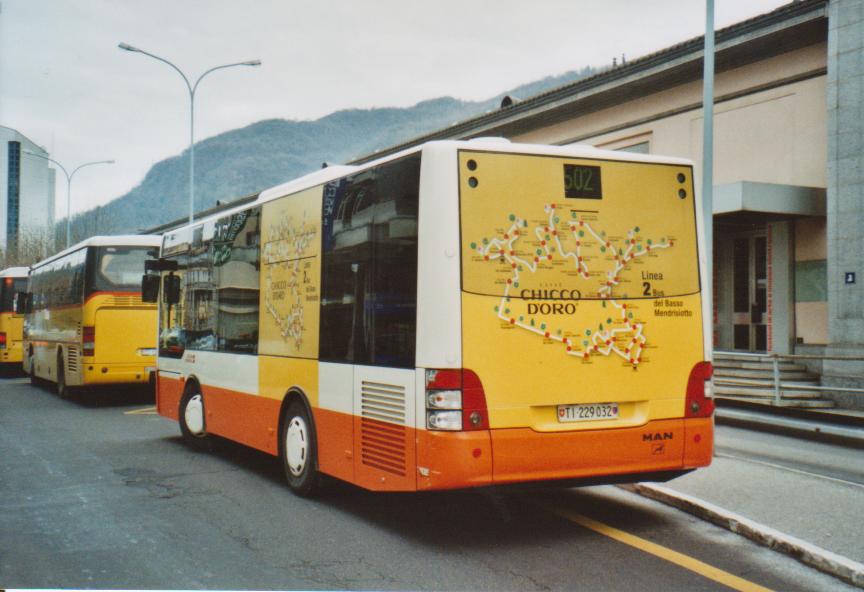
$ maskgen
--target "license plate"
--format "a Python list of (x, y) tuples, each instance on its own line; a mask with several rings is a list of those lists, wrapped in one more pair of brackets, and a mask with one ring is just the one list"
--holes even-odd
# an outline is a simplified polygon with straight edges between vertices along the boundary
[(557, 408), (559, 422), (571, 422), (595, 420), (613, 419), (617, 419), (619, 415), (619, 407), (617, 403), (604, 403), (600, 404), (589, 404), (559, 405)]

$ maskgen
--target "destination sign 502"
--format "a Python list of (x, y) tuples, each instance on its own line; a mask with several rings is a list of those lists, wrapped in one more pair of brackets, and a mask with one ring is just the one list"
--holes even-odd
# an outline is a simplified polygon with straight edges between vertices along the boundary
[(563, 164), (564, 176), (565, 198), (602, 199), (601, 170), (599, 166)]

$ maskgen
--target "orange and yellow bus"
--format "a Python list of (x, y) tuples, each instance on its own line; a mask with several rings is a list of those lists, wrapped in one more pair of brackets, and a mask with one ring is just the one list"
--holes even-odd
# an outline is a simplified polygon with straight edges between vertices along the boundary
[(291, 489), (304, 496), (314, 493), (323, 474), (373, 490), (417, 491), (535, 482), (567, 484), (669, 479), (710, 463), (713, 444), (713, 403), (708, 386), (711, 371), (701, 279), (705, 272), (700, 203), (695, 199), (692, 164), (684, 160), (576, 147), (521, 145), (498, 140), (434, 142), (360, 166), (333, 166), (261, 193), (256, 200), (166, 233), (155, 272), (143, 281), (148, 296), (161, 286), (157, 391), (158, 413), (179, 422), (182, 435), (193, 444), (213, 433), (280, 457)]
[(81, 386), (115, 384), (146, 384), (155, 365), (156, 327), (157, 310), (155, 305), (142, 302), (140, 291), (145, 261), (157, 255), (161, 237), (155, 236), (130, 235), (92, 237), (32, 266), (30, 277), (30, 295), (24, 334), (24, 366), (34, 382), (47, 381), (55, 383), (58, 394), (65, 398)]
[(16, 309), (16, 294), (27, 292), (28, 273), (29, 269), (25, 267), (12, 267), (0, 271), (0, 365), (20, 365), (22, 361), (22, 338), (24, 317)]

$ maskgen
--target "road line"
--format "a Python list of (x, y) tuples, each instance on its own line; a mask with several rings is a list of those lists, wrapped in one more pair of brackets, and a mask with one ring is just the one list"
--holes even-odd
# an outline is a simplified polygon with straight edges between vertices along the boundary
[(156, 406), (151, 406), (147, 407), (133, 410), (124, 412), (124, 415), (128, 415), (157, 414)]
[(814, 477), (834, 482), (855, 486), (860, 488), (864, 488), (864, 484), (839, 478), (823, 475), (816, 473), (790, 467), (785, 465), (773, 463), (765, 461), (742, 457), (731, 454), (719, 452), (715, 452), (715, 456), (721, 458), (726, 458), (744, 462), (766, 466), (783, 470), (807, 476)]
[(550, 507), (549, 509), (558, 515), (588, 529), (675, 564), (732, 589), (744, 592), (770, 592), (770, 589), (744, 579), (694, 558), (592, 519), (580, 514), (566, 510)]

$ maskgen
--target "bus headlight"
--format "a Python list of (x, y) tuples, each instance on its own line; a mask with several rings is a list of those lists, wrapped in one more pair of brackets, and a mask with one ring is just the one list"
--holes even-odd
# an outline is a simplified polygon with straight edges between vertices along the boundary
[(138, 355), (143, 356), (149, 356), (151, 357), (156, 356), (157, 350), (156, 352), (156, 348), (141, 348), (137, 350)]
[(433, 430), (458, 431), (462, 429), (462, 411), (448, 411), (427, 411), (427, 429)]

